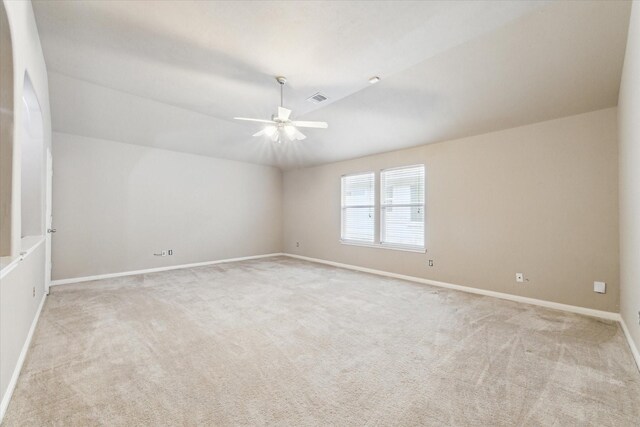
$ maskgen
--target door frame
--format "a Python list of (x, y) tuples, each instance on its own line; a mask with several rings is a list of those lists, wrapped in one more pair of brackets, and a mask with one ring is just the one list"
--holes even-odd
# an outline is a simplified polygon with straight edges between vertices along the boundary
[(44, 286), (45, 294), (49, 294), (52, 272), (52, 233), (49, 231), (53, 228), (52, 213), (52, 192), (53, 170), (53, 162), (51, 149), (49, 146), (46, 151), (47, 152), (46, 163), (46, 178), (45, 211), (45, 277)]

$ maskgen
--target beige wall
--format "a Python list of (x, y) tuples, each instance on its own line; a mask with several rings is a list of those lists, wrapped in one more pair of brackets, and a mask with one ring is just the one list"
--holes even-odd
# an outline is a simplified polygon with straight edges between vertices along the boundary
[[(284, 173), (284, 244), (285, 252), (484, 289), (608, 311), (618, 311), (619, 301), (616, 108), (585, 114), (458, 140), (293, 171)], [(342, 174), (420, 163), (425, 162), (427, 174), (427, 255), (386, 249), (340, 245), (340, 178)], [(594, 280), (606, 281), (608, 287), (605, 295), (593, 293)], [(525, 284), (516, 284), (515, 272), (523, 272), (530, 281)], [(434, 259), (434, 267), (426, 267), (429, 259)]]
[[(53, 280), (128, 271), (279, 252), (282, 248), (282, 173), (276, 168), (58, 133), (54, 133), (53, 219), (57, 232), (53, 239)], [(152, 254), (173, 248), (174, 256), (157, 257)]]
[(628, 40), (619, 101), (620, 160), (619, 164), (620, 202), (620, 242), (621, 314), (635, 342), (636, 348), (640, 350), (640, 192), (640, 2), (634, 1), (632, 9)]

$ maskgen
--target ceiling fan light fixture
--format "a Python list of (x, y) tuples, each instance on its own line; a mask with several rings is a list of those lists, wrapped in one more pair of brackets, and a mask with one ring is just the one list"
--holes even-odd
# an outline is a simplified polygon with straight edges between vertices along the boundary
[(271, 125), (264, 128), (264, 135), (265, 133), (268, 137), (272, 137), (277, 131), (277, 127), (272, 125)]
[(290, 140), (294, 140), (296, 135), (294, 127), (290, 125), (285, 125), (284, 128), (285, 132), (287, 136)]

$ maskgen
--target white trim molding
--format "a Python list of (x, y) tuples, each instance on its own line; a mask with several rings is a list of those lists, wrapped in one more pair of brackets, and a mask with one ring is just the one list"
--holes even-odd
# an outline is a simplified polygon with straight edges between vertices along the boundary
[(284, 253), (285, 256), (347, 269), (410, 281), (450, 289), (487, 296), (554, 309), (595, 317), (616, 321), (621, 321), (620, 313), (604, 311), (543, 300), (487, 290), (454, 284), (395, 273), (331, 261), (315, 258), (292, 254)]
[(65, 279), (53, 280), (50, 285), (55, 286), (76, 283), (87, 282), (104, 279), (127, 276), (143, 274), (166, 271), (204, 266), (225, 263), (235, 262), (256, 259), (286, 255), (282, 253), (271, 253), (269, 254), (265, 254), (252, 256), (233, 258), (218, 260), (195, 263), (160, 267), (140, 270), (112, 273), (90, 276)]
[(35, 316), (33, 320), (26, 339), (24, 343), (6, 391), (0, 403), (0, 425), (6, 413), (6, 412), (14, 391), (29, 348), (41, 313), (46, 299), (46, 295), (44, 293)]
[(25, 259), (46, 240), (44, 236), (37, 236), (37, 238), (30, 238), (26, 248), (21, 248), (21, 253), (0, 270), (0, 279), (4, 277), (16, 267), (19, 263)]
[(636, 345), (632, 338), (629, 330), (624, 319), (625, 318), (620, 317), (620, 324), (628, 343), (637, 366), (640, 371), (640, 351)]
[(373, 243), (361, 242), (350, 240), (339, 240), (340, 244), (352, 246), (365, 247), (379, 249), (384, 249), (400, 251), (409, 252), (419, 253), (423, 253), (423, 254), (427, 252), (426, 248), (413, 248), (406, 246), (395, 246), (391, 244), (383, 243)]

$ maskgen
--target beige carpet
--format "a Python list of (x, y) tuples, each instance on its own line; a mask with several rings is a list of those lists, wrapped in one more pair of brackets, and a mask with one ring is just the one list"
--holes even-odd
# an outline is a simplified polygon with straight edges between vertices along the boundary
[(616, 323), (280, 257), (107, 280), (53, 288), (42, 313), (35, 336), (5, 420), (7, 426), (72, 425), (84, 426), (185, 425), (335, 425), (443, 425), (478, 426), (553, 425), (640, 426), (640, 378), (621, 330)]

